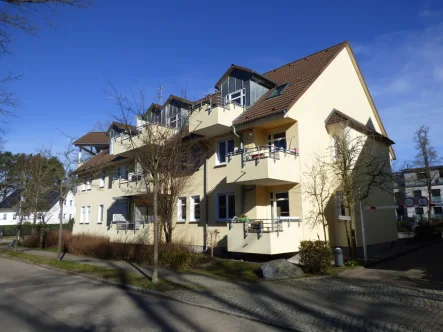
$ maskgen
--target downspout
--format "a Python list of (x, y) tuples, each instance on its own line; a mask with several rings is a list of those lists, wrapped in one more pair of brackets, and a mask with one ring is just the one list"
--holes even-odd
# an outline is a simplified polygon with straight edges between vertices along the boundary
[(208, 249), (208, 218), (209, 212), (208, 205), (209, 207), (208, 200), (208, 156), (205, 157), (204, 170), (204, 191), (205, 211), (205, 215), (204, 236), (204, 246), (203, 250), (205, 253)]
[[(245, 202), (244, 195), (245, 197), (244, 189), (244, 185), (241, 185), (241, 215), (245, 214), (244, 213), (245, 207)], [(243, 141), (243, 137), (238, 134), (237, 134), (235, 126), (233, 124), (232, 129), (232, 131), (235, 137), (236, 136), (240, 141), (240, 149), (243, 150), (244, 146)]]

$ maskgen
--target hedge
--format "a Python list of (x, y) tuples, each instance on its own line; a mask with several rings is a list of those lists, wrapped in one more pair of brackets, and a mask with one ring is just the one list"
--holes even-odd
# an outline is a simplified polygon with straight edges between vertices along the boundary
[[(32, 228), (35, 226), (31, 223), (27, 222), (19, 226), (20, 225), (0, 225), (0, 232), (3, 232), (3, 236), (17, 236), (17, 232), (20, 228), (20, 234), (23, 235), (30, 235), (32, 232)], [(44, 228), (49, 231), (52, 230), (58, 230), (59, 228), (59, 224), (46, 224)], [(73, 226), (73, 222), (69, 222), (62, 225), (63, 229), (72, 231)]]

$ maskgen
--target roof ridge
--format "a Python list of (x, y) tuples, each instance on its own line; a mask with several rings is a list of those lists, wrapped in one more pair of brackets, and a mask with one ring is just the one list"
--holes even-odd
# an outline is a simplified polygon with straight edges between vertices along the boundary
[(344, 41), (337, 44), (326, 48), (313, 53), (305, 56), (296, 60), (290, 62), (273, 69), (270, 70), (261, 74), (261, 75), (265, 75), (281, 68), (302, 60), (306, 58), (310, 57), (325, 51), (338, 46), (342, 44), (345, 45), (345, 44), (349, 44), (349, 41), (347, 40)]

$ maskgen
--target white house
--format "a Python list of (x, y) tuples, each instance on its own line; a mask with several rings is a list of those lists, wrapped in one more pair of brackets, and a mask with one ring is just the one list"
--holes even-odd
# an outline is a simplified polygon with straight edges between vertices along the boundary
[[(20, 203), (22, 190), (17, 189), (7, 197), (0, 203), (0, 225), (15, 225), (20, 219), (19, 212), (20, 214)], [(47, 199), (49, 210), (38, 213), (37, 217), (37, 221), (41, 221), (43, 220), (48, 224), (55, 224), (59, 223), (60, 207), (60, 200), (59, 195), (54, 191), (48, 192)], [(67, 223), (71, 218), (75, 218), (75, 196), (73, 192), (69, 190), (63, 208), (63, 222)], [(23, 217), (23, 220), (28, 221), (33, 221), (34, 217), (32, 213)]]

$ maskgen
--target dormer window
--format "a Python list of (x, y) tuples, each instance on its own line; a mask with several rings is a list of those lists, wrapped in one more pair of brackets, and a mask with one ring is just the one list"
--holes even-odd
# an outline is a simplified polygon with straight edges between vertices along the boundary
[(276, 87), (272, 90), (268, 98), (268, 99), (276, 97), (281, 95), (289, 84), (287, 83), (288, 84), (283, 84)]
[(179, 119), (179, 115), (177, 112), (177, 114), (172, 116), (167, 119), (167, 125), (171, 128), (176, 128), (178, 127)]
[(242, 106), (245, 105), (246, 105), (246, 89), (242, 88), (244, 89), (241, 89), (226, 95), (225, 98), (225, 102), (228, 103), (235, 103)]

